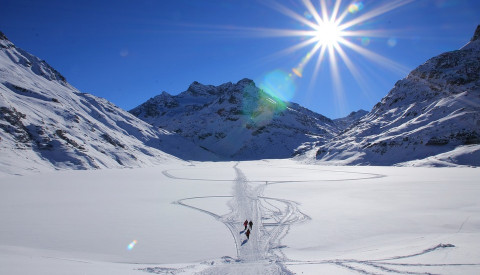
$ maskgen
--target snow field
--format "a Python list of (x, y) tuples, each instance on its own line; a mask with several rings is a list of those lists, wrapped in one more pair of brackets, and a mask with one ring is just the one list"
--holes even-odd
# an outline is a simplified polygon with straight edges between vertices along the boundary
[[(181, 198), (230, 193), (231, 186), (222, 182), (182, 181), (173, 181), (163, 175), (161, 170), (169, 170), (169, 165), (146, 169), (138, 169), (86, 171), (66, 171), (19, 177), (4, 177), (0, 179), (0, 217), (2, 221), (0, 229), (0, 274), (25, 274), (8, 272), (10, 265), (2, 260), (6, 247), (46, 250), (46, 257), (51, 252), (64, 258), (92, 261), (135, 263), (172, 263), (194, 261), (201, 261), (226, 255), (235, 255), (233, 244), (225, 227), (210, 217), (172, 203)], [(127, 245), (134, 240), (139, 241), (132, 250), (127, 250)]]
[[(190, 163), (172, 163), (150, 168), (86, 171), (63, 171), (24, 176), (0, 176), (0, 274), (149, 274), (294, 274), (390, 274), (394, 272), (418, 274), (478, 274), (480, 270), (480, 202), (479, 170), (470, 168), (354, 167), (332, 167), (306, 165), (290, 160), (267, 160), (246, 162)], [(254, 228), (248, 242), (242, 232), (245, 218), (254, 220)], [(126, 246), (134, 240), (138, 242), (130, 251)]]

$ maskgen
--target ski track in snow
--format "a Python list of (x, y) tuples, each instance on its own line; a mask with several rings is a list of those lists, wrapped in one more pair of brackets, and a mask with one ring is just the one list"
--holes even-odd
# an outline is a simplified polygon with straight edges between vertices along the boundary
[[(210, 261), (201, 263), (210, 266), (196, 274), (296, 274), (286, 268), (287, 266), (302, 265), (334, 265), (355, 273), (372, 275), (379, 274), (438, 274), (427, 271), (418, 271), (417, 268), (468, 266), (480, 266), (480, 263), (444, 263), (440, 264), (416, 263), (401, 263), (393, 261), (412, 258), (434, 252), (441, 249), (446, 249), (456, 247), (451, 244), (440, 244), (416, 253), (391, 257), (382, 259), (366, 260), (342, 259), (311, 261), (298, 261), (290, 259), (281, 251), (287, 246), (282, 245), (282, 239), (288, 234), (291, 225), (307, 221), (311, 218), (300, 211), (297, 202), (283, 199), (263, 196), (264, 188), (271, 184), (302, 182), (352, 180), (380, 178), (386, 176), (380, 174), (347, 172), (353, 174), (359, 174), (358, 178), (293, 181), (249, 181), (237, 164), (233, 166), (237, 177), (233, 180), (233, 195), (229, 196), (208, 196), (184, 198), (172, 203), (199, 211), (211, 216), (225, 225), (231, 233), (237, 252), (237, 258), (233, 259), (227, 256), (223, 257), (221, 262)], [(206, 199), (211, 198), (232, 198), (228, 203), (231, 212), (225, 215), (220, 215), (204, 209), (190, 205), (186, 202), (193, 200)], [(175, 274), (182, 273), (194, 266), (190, 266), (179, 269), (159, 267), (140, 269), (147, 272), (158, 274)], [(165, 170), (161, 173), (170, 178), (179, 180), (216, 181), (223, 181), (232, 182), (232, 179), (205, 179), (176, 177)], [(254, 221), (249, 240), (245, 237), (243, 224), (246, 219)], [(469, 218), (460, 226), (460, 231)], [(336, 170), (331, 172), (346, 172)]]
[(387, 261), (411, 258), (431, 253), (440, 249), (456, 247), (451, 244), (440, 244), (432, 248), (426, 249), (421, 252), (408, 255), (397, 256), (383, 259), (373, 260), (338, 259), (333, 260), (313, 261), (290, 261), (285, 265), (303, 265), (307, 264), (314, 265), (331, 264), (345, 268), (363, 274), (375, 275), (376, 274), (386, 274), (383, 272), (401, 274), (427, 274), (434, 275), (439, 274), (426, 271), (410, 271), (406, 268), (417, 268), (421, 267), (425, 268), (432, 267), (449, 267), (472, 266), (480, 266), (480, 264), (472, 263), (448, 263), (438, 264), (416, 263), (405, 263), (389, 262)]
[[(264, 189), (267, 185), (263, 181), (255, 183), (249, 182), (236, 163), (234, 167), (236, 174), (233, 189), (233, 196), (211, 196), (186, 198), (179, 200), (174, 203), (200, 211), (209, 215), (222, 222), (230, 231), (234, 241), (238, 257), (235, 261), (235, 272), (241, 272), (249, 274), (293, 274), (282, 264), (286, 259), (281, 250), (281, 240), (288, 232), (290, 225), (308, 220), (308, 216), (300, 212), (295, 201), (266, 197), (262, 196)], [(188, 200), (213, 198), (215, 197), (231, 197), (232, 199), (228, 202), (231, 212), (222, 216), (212, 212), (186, 204)], [(214, 274), (227, 272), (226, 266), (214, 266), (206, 270), (201, 274)], [(250, 239), (246, 239), (243, 223), (247, 219), (253, 222)], [(162, 173), (171, 178), (175, 178), (166, 171)]]

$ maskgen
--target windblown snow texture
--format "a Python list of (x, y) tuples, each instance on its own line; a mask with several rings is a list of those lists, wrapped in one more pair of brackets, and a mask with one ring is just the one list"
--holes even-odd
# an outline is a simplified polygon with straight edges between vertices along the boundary
[(404, 79), (397, 82), (392, 90), (366, 115), (357, 123), (353, 124), (343, 133), (317, 149), (316, 158), (322, 161), (334, 161), (338, 164), (385, 165), (399, 164), (404, 165), (480, 165), (480, 27), (478, 27), (472, 40), (459, 50), (444, 53), (429, 60), (415, 69)]
[(124, 167), (135, 167), (147, 165), (175, 158), (160, 150), (182, 157), (187, 155), (201, 158), (209, 153), (201, 149), (179, 136), (164, 130), (154, 128), (104, 99), (80, 92), (70, 85), (63, 76), (44, 61), (15, 46), (4, 34), (0, 33), (0, 171), (14, 173), (27, 169), (33, 170), (44, 169), (80, 169)]
[(281, 101), (257, 88), (252, 80), (244, 79), (235, 84), (226, 83), (219, 86), (205, 85), (195, 82), (184, 92), (176, 96), (172, 96), (165, 92), (151, 99), (130, 111), (134, 115), (155, 126), (177, 133), (219, 156), (223, 159), (251, 159), (274, 158), (287, 158), (299, 153), (310, 145), (324, 142), (334, 136), (339, 130), (333, 121), (296, 104)]

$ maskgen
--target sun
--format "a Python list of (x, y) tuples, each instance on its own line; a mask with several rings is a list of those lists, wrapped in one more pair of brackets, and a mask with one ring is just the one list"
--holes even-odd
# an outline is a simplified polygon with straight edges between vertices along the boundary
[(341, 30), (337, 24), (333, 22), (323, 22), (318, 25), (318, 27), (315, 33), (315, 37), (321, 45), (332, 46), (336, 45), (339, 42), (343, 35)]
[[(370, 37), (390, 37), (387, 31), (373, 29), (367, 30), (359, 28), (370, 20), (414, 1), (415, 0), (396, 0), (386, 1), (370, 10), (365, 10), (365, 6), (361, 0), (353, 0), (345, 7), (340, 0), (331, 1), (321, 0), (315, 1), (316, 5), (310, 0), (301, 0), (305, 13), (298, 13), (288, 8), (276, 0), (266, 0), (270, 7), (302, 24), (303, 29), (271, 29), (259, 28), (259, 32), (269, 36), (302, 37), (301, 42), (277, 53), (287, 55), (307, 47), (312, 46), (297, 65), (290, 70), (292, 77), (302, 78), (304, 70), (311, 61), (316, 59), (310, 85), (313, 86), (321, 67), (322, 63), (328, 63), (334, 84), (341, 91), (341, 82), (339, 70), (339, 62), (343, 62), (358, 83), (364, 83), (361, 72), (347, 54), (354, 52), (378, 64), (403, 75), (408, 70), (403, 66), (364, 47), (370, 41)], [(360, 45), (355, 41), (361, 41)]]
[[(300, 42), (280, 51), (273, 53), (265, 59), (272, 60), (285, 57), (302, 50), (308, 49), (298, 63), (289, 69), (281, 69), (283, 77), (278, 77), (277, 69), (272, 73), (266, 74), (266, 82), (279, 91), (285, 87), (296, 87), (295, 82), (308, 75), (310, 80), (308, 91), (315, 87), (320, 71), (327, 67), (338, 106), (343, 109), (345, 99), (340, 70), (346, 68), (362, 90), (368, 95), (367, 83), (364, 77), (365, 71), (355, 63), (359, 56), (367, 59), (373, 63), (400, 75), (408, 73), (409, 69), (403, 65), (385, 57), (367, 48), (372, 38), (384, 38), (391, 39), (392, 35), (389, 30), (375, 29), (369, 23), (375, 18), (415, 1), (416, 0), (399, 0), (379, 1), (351, 0), (343, 2), (345, 0), (296, 0), (302, 4), (295, 5), (296, 11), (282, 4), (289, 1), (271, 0), (258, 0), (267, 6), (296, 21), (296, 28), (290, 29), (254, 27), (223, 26), (218, 28), (229, 33), (233, 30), (244, 32), (255, 37), (298, 37)], [(304, 76), (304, 69), (314, 69)], [(295, 91), (288, 90), (288, 93), (294, 95)], [(358, 55), (354, 60), (351, 55)], [(307, 66), (312, 62), (315, 66)]]

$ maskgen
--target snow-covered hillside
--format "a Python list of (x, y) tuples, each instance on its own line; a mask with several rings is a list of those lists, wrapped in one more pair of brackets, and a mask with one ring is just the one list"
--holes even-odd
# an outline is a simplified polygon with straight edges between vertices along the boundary
[(130, 111), (134, 115), (155, 126), (160, 127), (179, 134), (225, 159), (287, 158), (304, 150), (313, 144), (321, 143), (333, 137), (338, 131), (336, 124), (331, 120), (296, 104), (283, 102), (257, 88), (252, 80), (244, 79), (235, 84), (226, 83), (219, 86), (205, 85), (195, 82), (184, 92), (176, 96), (164, 92)]
[(70, 85), (63, 76), (44, 61), (15, 46), (4, 34), (0, 32), (0, 172), (15, 173), (25, 169), (83, 169), (109, 167), (133, 167), (147, 165), (175, 158), (163, 152), (170, 153), (180, 157), (189, 156), (196, 156), (200, 159), (210, 154), (177, 135), (164, 130), (158, 130), (104, 99), (80, 92)]
[(404, 165), (480, 165), (480, 25), (470, 43), (459, 50), (444, 53), (429, 60), (414, 70), (404, 79), (398, 81), (388, 95), (357, 123), (353, 125), (342, 134), (310, 153), (322, 161), (331, 161), (338, 164), (385, 165), (399, 164)]

